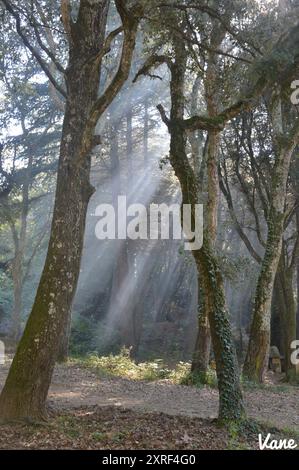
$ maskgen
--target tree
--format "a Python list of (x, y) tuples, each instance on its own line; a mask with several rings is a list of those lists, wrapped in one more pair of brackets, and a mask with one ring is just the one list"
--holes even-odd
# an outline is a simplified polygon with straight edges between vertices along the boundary
[[(294, 43), (299, 43), (298, 28), (295, 27), (276, 44), (267, 56), (256, 62), (255, 66), (258, 71), (255, 81), (251, 83), (236, 102), (213, 117), (205, 116), (193, 116), (184, 120), (185, 101), (184, 92), (187, 57), (185, 46), (180, 34), (173, 35), (174, 60), (166, 54), (155, 54), (148, 59), (137, 75), (148, 74), (151, 69), (165, 63), (170, 71), (170, 83), (171, 105), (170, 117), (168, 117), (162, 105), (158, 105), (159, 112), (170, 133), (170, 162), (180, 183), (182, 194), (183, 202), (192, 206), (193, 228), (195, 224), (195, 205), (201, 202), (199, 198), (200, 192), (197, 179), (186, 152), (186, 132), (199, 129), (216, 133), (223, 130), (226, 123), (235, 117), (243, 110), (250, 109), (261, 94), (284, 75), (284, 86), (296, 69), (298, 58), (296, 59), (292, 50)], [(217, 258), (214, 253), (213, 240), (205, 229), (202, 249), (193, 252), (205, 298), (204, 302), (208, 305), (210, 326), (215, 357), (220, 399), (219, 415), (220, 421), (238, 421), (244, 417), (242, 398), (239, 382), (238, 371), (226, 305), (223, 281)], [(286, 55), (287, 59), (273, 75), (265, 72), (264, 64), (271, 64), (274, 68), (280, 54)], [(214, 159), (217, 152), (210, 152), (211, 163), (215, 169)], [(211, 219), (216, 220), (217, 215), (213, 211), (208, 215)], [(214, 182), (210, 178), (210, 184), (214, 186)], [(181, 6), (184, 11), (189, 7)], [(283, 67), (285, 75), (281, 74)], [(289, 62), (291, 53), (292, 58)]]
[[(217, 237), (217, 228), (219, 197), (218, 165), (219, 153), (219, 149), (221, 134), (220, 130), (209, 130), (206, 139), (206, 152), (204, 165), (206, 165), (207, 197), (205, 220), (206, 229), (210, 236), (211, 245), (215, 248)], [(212, 25), (206, 64), (206, 75), (204, 81), (207, 115), (211, 118), (217, 116), (219, 109), (219, 101), (220, 99), (217, 87), (217, 81), (220, 70), (219, 63), (219, 56), (213, 52), (220, 48), (226, 33), (225, 28), (216, 21), (212, 19)], [(209, 322), (209, 313), (208, 296), (204, 289), (199, 281), (199, 290), (201, 306), (199, 314), (198, 334), (192, 364), (192, 372), (201, 375), (203, 381), (206, 382), (206, 374), (208, 369), (210, 354), (211, 336)], [(203, 181), (201, 181), (201, 191), (203, 194)], [(196, 163), (194, 169), (196, 173)]]
[[(28, 222), (28, 216), (40, 199), (47, 195), (49, 191), (51, 176), (56, 170), (56, 151), (55, 147), (59, 134), (56, 129), (58, 117), (48, 97), (48, 86), (33, 82), (38, 71), (35, 63), (30, 62), (23, 65), (19, 58), (24, 50), (19, 44), (12, 44), (3, 31), (1, 77), (5, 98), (9, 104), (1, 113), (1, 125), (8, 133), (3, 140), (1, 156), (0, 174), (4, 182), (5, 188), (0, 199), (0, 204), (2, 219), (9, 225), (13, 247), (9, 254), (7, 262), (9, 266), (14, 288), (14, 302), (12, 310), (11, 327), (11, 336), (15, 341), (19, 341), (21, 330), (22, 299), (24, 286), (29, 274), (31, 265), (39, 250), (47, 231), (48, 225), (48, 219), (46, 215), (43, 227), (39, 226), (37, 235)], [(17, 134), (10, 136), (8, 130), (14, 123)], [(22, 133), (17, 133), (18, 126)], [(44, 177), (43, 186), (40, 182)], [(15, 55), (12, 61), (12, 51)]]
[[(277, 159), (272, 135), (271, 124), (266, 108), (261, 105), (254, 112), (246, 113), (237, 120), (227, 134), (225, 141), (226, 151), (230, 158), (224, 158), (220, 175), (220, 185), (227, 202), (229, 212), (236, 230), (252, 258), (257, 262), (261, 269), (267, 243), (267, 223), (273, 195), (273, 180), (275, 176)], [(290, 361), (290, 344), (296, 338), (295, 325), (295, 305), (293, 293), (293, 281), (298, 249), (298, 237), (292, 231), (292, 224), (294, 227), (295, 210), (297, 203), (296, 190), (294, 186), (295, 182), (291, 176), (286, 180), (285, 195), (280, 197), (284, 200), (282, 233), (286, 234), (282, 241), (282, 247), (278, 270), (273, 272), (276, 287), (274, 295), (269, 301), (272, 305), (273, 313), (278, 307), (280, 325), (279, 340), (273, 344), (279, 347), (285, 356), (285, 368), (287, 378), (293, 375), (294, 367)], [(231, 174), (231, 182), (237, 185), (247, 207), (249, 216), (241, 223), (242, 214), (236, 206), (229, 182), (229, 170)], [(248, 233), (248, 226), (255, 235), (251, 237)], [(285, 161), (286, 166), (291, 164)]]
[[(215, 237), (211, 237), (205, 228), (203, 247), (192, 252), (197, 266), (200, 285), (203, 291), (205, 308), (207, 308), (215, 356), (220, 400), (219, 413), (219, 420), (223, 422), (239, 421), (244, 418), (244, 411), (241, 391), (239, 382), (238, 369), (225, 301), (224, 288), (222, 278), (214, 251), (214, 243)], [(191, 204), (192, 218), (192, 226), (195, 227), (194, 220), (196, 216), (195, 209), (196, 205), (201, 202), (199, 187), (196, 176), (189, 162), (186, 152), (186, 132), (183, 125), (184, 121), (185, 99), (185, 73), (187, 61), (187, 53), (184, 44), (177, 35), (173, 34), (174, 60), (166, 56), (152, 57), (139, 73), (145, 73), (156, 64), (160, 62), (166, 63), (170, 71), (171, 109), (169, 118), (167, 117), (162, 105), (158, 106), (162, 119), (167, 126), (170, 136), (170, 162), (180, 183), (182, 194), (182, 204)], [(210, 225), (215, 233), (215, 209), (218, 204), (213, 204), (212, 213), (208, 214), (212, 221)], [(215, 158), (215, 143), (212, 138), (210, 149), (210, 158)], [(208, 130), (218, 131), (218, 127), (214, 128), (212, 124)], [(213, 122), (213, 117), (207, 118), (207, 122)], [(211, 178), (212, 172), (207, 177)]]
[[(2, 420), (29, 418), (36, 419), (45, 417), (45, 403), (59, 346), (61, 335), (69, 318), (70, 310), (78, 279), (87, 207), (93, 191), (89, 178), (91, 155), (94, 140), (93, 135), (97, 122), (119, 91), (128, 76), (133, 53), (138, 25), (142, 11), (142, 4), (136, 4), (129, 10), (127, 0), (116, 0), (115, 4), (123, 25), (113, 31), (105, 38), (105, 32), (109, 1), (96, 2), (89, 0), (81, 0), (76, 21), (72, 18), (70, 2), (66, 0), (61, 1), (61, 12), (69, 49), (68, 65), (65, 70), (58, 61), (50, 55), (50, 59), (63, 74), (65, 81), (65, 89), (53, 76), (38, 50), (31, 43), (23, 29), (19, 11), (7, 0), (2, 2), (8, 12), (15, 18), (17, 31), (25, 44), (35, 57), (53, 84), (66, 99), (58, 169), (55, 203), (48, 251), (44, 268), (32, 310), (12, 364), (0, 400), (0, 414)], [(105, 91), (98, 97), (98, 92), (102, 59), (109, 50), (112, 40), (122, 32), (123, 36), (122, 52), (118, 69)], [(36, 40), (42, 48), (41, 38), (36, 30)]]
[(262, 261), (260, 273), (256, 289), (255, 302), (253, 313), (253, 318), (248, 349), (243, 371), (244, 375), (249, 379), (262, 382), (267, 368), (270, 337), (271, 303), (275, 277), (280, 259), (282, 244), (282, 237), (284, 229), (285, 219), (285, 206), (287, 190), (287, 182), (292, 155), (295, 148), (299, 140), (299, 121), (295, 119), (295, 124), (290, 126), (287, 136), (282, 114), (282, 103), (280, 94), (281, 90), (275, 90), (272, 97), (271, 110), (272, 123), (274, 138), (275, 160), (270, 190), (270, 205), (267, 220), (268, 231), (264, 257)]

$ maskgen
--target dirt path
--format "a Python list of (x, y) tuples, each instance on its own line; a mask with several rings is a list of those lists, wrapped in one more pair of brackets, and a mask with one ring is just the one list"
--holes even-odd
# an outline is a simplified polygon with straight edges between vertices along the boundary
[[(163, 412), (170, 415), (209, 418), (216, 418), (218, 405), (218, 395), (217, 390), (205, 387), (201, 389), (179, 385), (175, 385), (166, 380), (162, 380), (155, 382), (134, 381), (116, 377), (110, 378), (100, 377), (91, 371), (74, 365), (58, 365), (55, 371), (49, 395), (49, 403), (58, 410), (76, 408), (82, 406), (113, 406), (141, 411), (150, 411)], [(274, 425), (280, 428), (287, 428), (299, 431), (299, 387), (285, 387), (283, 391), (278, 392), (260, 389), (245, 392), (245, 403), (249, 415), (265, 423)], [(2, 388), (8, 369), (8, 363), (4, 366), (0, 366), (0, 388)]]

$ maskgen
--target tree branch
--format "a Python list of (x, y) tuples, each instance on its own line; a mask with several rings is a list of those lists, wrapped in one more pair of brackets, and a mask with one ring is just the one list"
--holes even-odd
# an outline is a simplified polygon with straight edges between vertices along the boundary
[(140, 76), (145, 75), (143, 76), (149, 75), (150, 70), (154, 67), (159, 66), (163, 64), (166, 64), (170, 70), (172, 69), (173, 65), (171, 58), (165, 55), (161, 55), (155, 54), (148, 58), (142, 67), (135, 76), (133, 80), (133, 84), (137, 81)]
[(157, 109), (159, 112), (162, 120), (166, 125), (169, 129), (170, 124), (170, 120), (167, 116), (163, 106), (161, 105), (163, 104), (159, 104), (158, 106), (157, 104)]
[[(104, 92), (96, 101), (91, 111), (88, 127), (95, 125), (99, 118), (111, 103), (127, 79), (129, 75), (135, 44), (138, 25), (143, 13), (143, 6), (138, 3), (133, 6), (131, 10), (127, 10), (125, 0), (115, 0), (117, 10), (121, 18), (124, 38), (123, 41), (122, 51), (118, 69), (112, 80)], [(115, 31), (110, 39), (112, 40), (115, 34)]]
[(253, 56), (255, 56), (252, 50), (251, 50), (245, 45), (247, 44), (257, 53), (261, 54), (260, 49), (256, 45), (251, 43), (244, 39), (224, 20), (223, 16), (214, 9), (209, 6), (198, 2), (198, 3), (183, 5), (163, 3), (158, 6), (162, 7), (175, 8), (182, 11), (187, 11), (190, 9), (195, 9), (208, 14), (212, 18), (217, 19), (224, 28), (233, 38), (237, 40), (244, 50), (249, 53)]
[(70, 0), (61, 0), (61, 15), (62, 21), (65, 31), (71, 40), (72, 34), (72, 28), (71, 9)]
[(33, 16), (31, 20), (30, 20), (35, 32), (35, 35), (38, 43), (41, 49), (45, 52), (56, 67), (58, 71), (62, 73), (63, 75), (65, 74), (65, 70), (61, 64), (58, 61), (53, 53), (43, 42), (39, 33), (37, 24)]
[(219, 185), (222, 192), (227, 202), (228, 209), (233, 223), (236, 230), (252, 257), (260, 264), (262, 260), (261, 258), (252, 245), (249, 239), (240, 224), (234, 209), (233, 201), (227, 179), (225, 176), (226, 183), (224, 183), (222, 174), (220, 166), (218, 167), (219, 179)]
[(194, 116), (190, 118), (183, 121), (183, 125), (186, 130), (190, 130), (192, 131), (200, 129), (205, 130), (223, 130), (227, 122), (237, 116), (240, 112), (249, 110), (252, 106), (253, 102), (251, 98), (244, 98), (226, 109), (214, 117), (202, 116)]
[[(273, 84), (282, 82), (284, 83), (298, 71), (299, 59), (298, 53), (296, 52), (299, 48), (299, 23), (287, 33), (283, 34), (276, 43), (268, 56), (264, 57), (254, 65), (254, 70), (257, 77), (256, 81), (248, 88), (235, 104), (229, 107), (213, 118), (209, 118), (205, 116), (195, 116), (183, 121), (184, 129), (195, 130), (200, 129), (207, 130), (211, 130), (215, 129), (222, 130), (227, 122), (235, 117), (242, 111), (247, 111), (251, 109), (256, 101), (266, 89), (270, 88)], [(292, 140), (294, 140), (296, 130), (294, 129), (292, 133), (293, 135)], [(284, 62), (281, 58), (281, 56), (287, 58)]]
[(123, 27), (121, 26), (114, 30), (109, 33), (105, 40), (103, 48), (96, 55), (89, 58), (86, 63), (93, 61), (101, 62), (101, 61), (105, 55), (109, 53), (111, 49), (111, 45), (116, 36), (122, 32), (123, 32)]
[(60, 93), (62, 96), (67, 97), (65, 90), (59, 84), (50, 71), (47, 64), (43, 59), (40, 54), (38, 50), (32, 45), (22, 29), (20, 16), (19, 15), (12, 6), (8, 0), (2, 0), (3, 3), (6, 9), (14, 18), (16, 22), (16, 29), (24, 44), (30, 51), (37, 61), (51, 82)]

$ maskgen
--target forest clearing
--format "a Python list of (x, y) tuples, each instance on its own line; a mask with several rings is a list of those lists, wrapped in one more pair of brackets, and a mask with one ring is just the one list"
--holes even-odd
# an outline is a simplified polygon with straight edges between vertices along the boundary
[[(73, 363), (57, 365), (49, 392), (48, 402), (52, 417), (48, 428), (41, 424), (34, 430), (28, 428), (24, 433), (21, 427), (16, 429), (10, 428), (0, 438), (0, 448), (83, 448), (119, 448), (130, 449), (132, 445), (141, 448), (196, 449), (251, 448), (258, 449), (258, 442), (256, 438), (258, 427), (252, 429), (248, 436), (243, 432), (237, 432), (234, 436), (224, 429), (216, 426), (218, 403), (217, 389), (204, 385), (200, 388), (176, 384), (176, 378), (143, 380), (128, 378), (129, 370), (123, 377), (115, 375), (107, 369), (99, 369), (74, 360)], [(299, 426), (299, 415), (294, 413), (299, 401), (299, 390), (279, 383), (274, 385), (272, 376), (265, 387), (244, 391), (245, 406), (249, 417), (262, 425), (261, 430), (269, 429), (274, 436), (279, 434), (297, 437)], [(8, 369), (8, 365), (0, 372), (0, 387), (3, 385)], [(82, 417), (87, 421), (82, 424)]]
[[(171, 464), (171, 455), (188, 459), (189, 464), (197, 465), (201, 450), (299, 450), (299, 0), (0, 0), (0, 450), (39, 449), (97, 450), (102, 458), (104, 450), (113, 450), (106, 462), (134, 466), (143, 462), (134, 451), (169, 450), (161, 464)], [(118, 460), (117, 450), (129, 450), (134, 461)]]

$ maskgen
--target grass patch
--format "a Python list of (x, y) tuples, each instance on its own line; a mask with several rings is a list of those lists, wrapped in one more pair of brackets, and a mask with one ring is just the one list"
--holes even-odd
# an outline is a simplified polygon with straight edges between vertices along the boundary
[(90, 368), (97, 371), (101, 375), (123, 377), (133, 380), (137, 380), (154, 381), (164, 379), (170, 380), (174, 383), (184, 383), (186, 377), (190, 372), (190, 363), (179, 362), (174, 369), (169, 369), (162, 359), (156, 359), (152, 361), (137, 363), (130, 357), (130, 350), (126, 348), (123, 348), (118, 355), (99, 356), (96, 354), (91, 354), (82, 358), (73, 358), (71, 361), (84, 367)]
[(199, 388), (201, 388), (206, 385), (212, 388), (217, 388), (217, 382), (216, 371), (212, 369), (207, 369), (209, 370), (205, 373), (198, 373), (189, 371), (185, 376), (183, 376), (180, 382), (181, 384), (186, 385), (190, 385), (195, 386)]
[(79, 426), (77, 421), (75, 420), (73, 416), (59, 416), (56, 421), (57, 427), (60, 431), (63, 434), (68, 437), (72, 439), (76, 439), (80, 437), (81, 433), (81, 431), (80, 426)]
[(106, 438), (107, 440), (107, 433), (97, 431), (90, 433), (90, 437), (95, 441), (98, 442), (105, 441)]
[(130, 356), (130, 349), (126, 348), (122, 348), (119, 354), (114, 355), (100, 356), (96, 354), (90, 354), (82, 358), (73, 358), (72, 361), (78, 365), (92, 369), (103, 376), (124, 377), (133, 380), (155, 381), (166, 379), (175, 384), (195, 386), (200, 388), (206, 385), (215, 388), (217, 387), (217, 380), (215, 370), (209, 369), (204, 378), (201, 374), (191, 372), (191, 362), (178, 362), (174, 368), (169, 368), (162, 359), (155, 359), (150, 361), (137, 363)]
[[(104, 377), (123, 377), (132, 380), (142, 380), (147, 381), (168, 380), (175, 384), (179, 384), (201, 388), (205, 385), (212, 388), (217, 388), (217, 379), (216, 372), (213, 368), (209, 368), (206, 374), (195, 373), (191, 371), (191, 362), (178, 362), (172, 369), (161, 359), (154, 359), (149, 361), (136, 363), (131, 357), (129, 348), (122, 348), (119, 354), (111, 354), (104, 356), (100, 356), (95, 353), (82, 357), (76, 357), (71, 359), (71, 363), (94, 370), (100, 375)], [(249, 381), (242, 377), (241, 380), (242, 386), (245, 391), (263, 390), (278, 394), (289, 392), (291, 385), (285, 382), (277, 385), (267, 384), (262, 384)]]
[(268, 391), (279, 394), (288, 392), (292, 386), (291, 384), (287, 383), (277, 384), (279, 385), (268, 384), (251, 381), (242, 377), (241, 380), (242, 385), (244, 389), (244, 390), (251, 391), (261, 390)]

